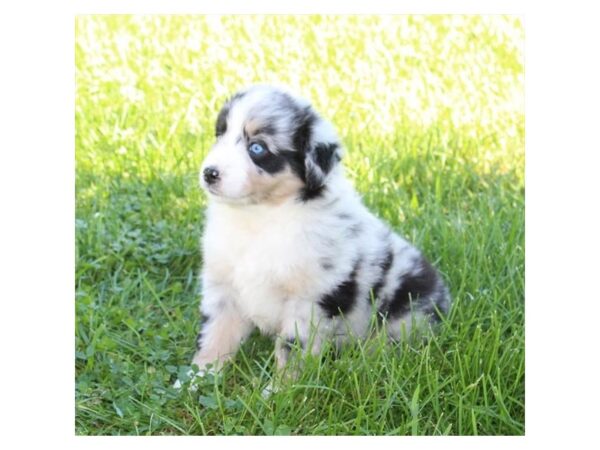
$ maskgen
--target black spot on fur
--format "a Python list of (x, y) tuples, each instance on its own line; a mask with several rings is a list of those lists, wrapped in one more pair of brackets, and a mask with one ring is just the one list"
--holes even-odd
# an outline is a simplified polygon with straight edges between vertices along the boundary
[(332, 261), (328, 258), (323, 258), (321, 259), (320, 260), (320, 264), (323, 269), (327, 271), (331, 270), (334, 266)]
[(233, 103), (242, 98), (246, 94), (243, 92), (238, 92), (231, 97), (226, 101), (224, 105), (221, 109), (219, 113), (216, 121), (215, 132), (215, 136), (218, 137), (225, 133), (227, 130), (227, 117)]
[(219, 113), (217, 118), (215, 130), (215, 136), (218, 137), (222, 135), (226, 132), (227, 128), (227, 116), (229, 112), (230, 108), (229, 104), (225, 104), (222, 108)]
[(305, 170), (304, 178), (305, 186), (301, 194), (301, 200), (306, 201), (318, 198), (322, 196), (326, 189), (324, 176), (331, 170), (336, 160), (334, 157), (338, 144), (336, 143), (319, 143), (312, 149), (308, 150), (305, 158), (311, 158), (313, 163), (319, 170)]
[(386, 280), (387, 275), (392, 265), (394, 257), (392, 250), (388, 248), (383, 259), (379, 263), (381, 268), (381, 272), (378, 280), (372, 288), (374, 297), (376, 298), (380, 298), (380, 291), (384, 284)]
[(298, 111), (294, 120), (295, 124), (295, 130), (292, 137), (292, 142), (295, 150), (301, 153), (303, 157), (309, 149), (308, 148), (312, 135), (312, 127), (317, 118), (311, 107), (305, 107)]
[(200, 324), (200, 331), (197, 336), (196, 341), (196, 346), (197, 350), (200, 350), (200, 345), (201, 347), (200, 341), (202, 337), (202, 332), (203, 334), (205, 324), (210, 320), (209, 316), (205, 314), (201, 314), (200, 321), (199, 326)]
[(359, 262), (357, 262), (346, 280), (340, 284), (331, 292), (325, 295), (320, 299), (319, 304), (325, 313), (326, 317), (330, 318), (342, 314), (346, 314), (351, 311), (355, 303), (358, 289), (356, 278), (359, 267)]
[(321, 197), (325, 189), (322, 177), (313, 170), (309, 170), (305, 172), (305, 179), (304, 177), (305, 186), (302, 193), (302, 199), (305, 201), (310, 200)]
[(409, 312), (411, 307), (411, 302), (417, 302), (420, 298), (424, 298), (432, 294), (438, 283), (438, 276), (436, 271), (426, 259), (422, 258), (418, 266), (418, 270), (404, 276), (398, 288), (391, 299), (383, 305), (383, 309), (381, 313), (392, 318), (400, 317)]
[(310, 151), (314, 153), (314, 159), (316, 163), (321, 169), (326, 175), (332, 168), (334, 164), (337, 161), (335, 157), (334, 159), (335, 151), (340, 146), (336, 143), (318, 143), (315, 148)]
[(320, 186), (316, 187), (305, 187), (301, 190), (299, 199), (304, 202), (316, 199), (322, 197), (326, 189), (325, 186)]

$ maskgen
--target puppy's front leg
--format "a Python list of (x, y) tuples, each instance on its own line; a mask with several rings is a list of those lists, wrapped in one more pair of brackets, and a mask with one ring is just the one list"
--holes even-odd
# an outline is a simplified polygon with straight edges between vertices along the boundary
[(251, 323), (240, 315), (229, 302), (223, 304), (219, 304), (217, 308), (211, 308), (210, 313), (206, 312), (206, 308), (202, 308), (205, 321), (198, 339), (198, 350), (193, 359), (192, 363), (197, 365), (200, 371), (204, 371), (208, 364), (212, 364), (213, 370), (219, 370), (222, 366), (224, 362), (232, 357), (238, 349), (242, 341), (248, 336), (252, 329)]

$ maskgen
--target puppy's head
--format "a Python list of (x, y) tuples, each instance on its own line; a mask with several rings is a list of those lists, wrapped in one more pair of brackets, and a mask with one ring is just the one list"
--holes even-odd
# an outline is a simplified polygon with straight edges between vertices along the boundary
[(309, 201), (322, 195), (329, 179), (341, 159), (341, 150), (334, 129), (314, 111), (308, 102), (281, 89), (268, 86), (255, 86), (237, 93), (227, 100), (218, 115), (216, 126), (216, 141), (203, 162), (200, 174), (201, 185), (213, 198), (230, 203), (242, 204), (275, 203), (294, 197), (301, 201)]

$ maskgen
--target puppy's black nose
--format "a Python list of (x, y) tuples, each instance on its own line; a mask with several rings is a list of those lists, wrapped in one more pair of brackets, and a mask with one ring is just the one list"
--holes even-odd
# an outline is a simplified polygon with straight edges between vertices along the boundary
[(209, 166), (204, 169), (203, 174), (204, 179), (208, 184), (212, 184), (216, 182), (219, 178), (219, 171), (213, 166)]

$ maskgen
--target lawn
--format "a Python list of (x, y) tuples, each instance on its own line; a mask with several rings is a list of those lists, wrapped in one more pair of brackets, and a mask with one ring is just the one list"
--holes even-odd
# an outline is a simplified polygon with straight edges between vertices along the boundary
[[(519, 18), (463, 16), (83, 16), (76, 18), (76, 216), (75, 357), (76, 435), (254, 435), (258, 434), (337, 435), (523, 435), (525, 429), (524, 302), (524, 29)], [(173, 382), (187, 373), (199, 327), (198, 275), (202, 260), (199, 244), (206, 200), (198, 185), (197, 171), (214, 138), (214, 123), (221, 102), (235, 90), (258, 81), (288, 85), (313, 101), (316, 108), (335, 125), (346, 148), (346, 171), (370, 209), (418, 246), (443, 273), (454, 299), (453, 309), (433, 339), (411, 341), (393, 346), (376, 340), (368, 352), (359, 342), (341, 353), (307, 360), (300, 378), (266, 399), (260, 394), (273, 375), (272, 345), (268, 338), (255, 334), (220, 375), (202, 378), (197, 391), (172, 389)]]

